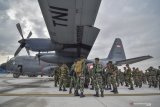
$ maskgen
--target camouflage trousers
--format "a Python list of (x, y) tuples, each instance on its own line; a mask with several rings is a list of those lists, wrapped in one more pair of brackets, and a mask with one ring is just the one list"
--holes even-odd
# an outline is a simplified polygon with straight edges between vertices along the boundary
[(66, 88), (67, 80), (67, 78), (63, 76), (61, 76), (59, 82), (59, 86), (61, 89), (62, 85), (65, 89)]
[(141, 76), (136, 76), (134, 82), (134, 83), (136, 86), (136, 87), (140, 86), (138, 87), (142, 86), (142, 80)]
[(85, 78), (84, 76), (79, 76), (76, 80), (75, 90), (80, 90), (80, 92), (84, 92), (84, 88)]
[(117, 88), (116, 79), (116, 77), (115, 76), (111, 76), (111, 83), (114, 89)]
[(157, 80), (156, 81), (156, 76), (149, 76), (148, 81), (148, 85), (151, 86), (156, 86)]
[(59, 77), (58, 76), (54, 76), (54, 80), (55, 84), (54, 84), (55, 86), (56, 88), (58, 83), (59, 85)]
[(98, 92), (100, 88), (100, 91), (104, 91), (103, 82), (103, 80), (101, 74), (96, 74), (95, 77), (94, 83), (95, 91)]
[(72, 92), (73, 87), (74, 89), (76, 84), (76, 79), (73, 75), (70, 80), (70, 89)]
[(132, 78), (128, 76), (126, 78), (126, 82), (129, 86), (130, 84), (130, 87), (134, 87), (133, 86)]

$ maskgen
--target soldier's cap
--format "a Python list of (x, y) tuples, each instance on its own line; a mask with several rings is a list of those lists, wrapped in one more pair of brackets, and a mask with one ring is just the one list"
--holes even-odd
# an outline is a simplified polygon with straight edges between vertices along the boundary
[(99, 58), (95, 58), (95, 60), (99, 61)]

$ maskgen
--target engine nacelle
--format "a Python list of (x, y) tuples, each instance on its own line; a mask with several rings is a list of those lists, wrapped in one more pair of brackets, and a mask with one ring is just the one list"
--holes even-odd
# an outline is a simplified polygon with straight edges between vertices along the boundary
[(41, 38), (29, 38), (31, 39), (27, 39), (26, 42), (25, 47), (30, 50), (38, 52), (39, 51), (43, 52), (50, 51), (57, 51), (63, 49), (63, 45), (62, 44), (54, 43), (49, 39)]

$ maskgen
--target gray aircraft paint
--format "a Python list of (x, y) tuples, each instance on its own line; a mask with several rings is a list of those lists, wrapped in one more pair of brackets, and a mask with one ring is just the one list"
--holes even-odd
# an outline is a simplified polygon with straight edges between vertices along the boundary
[(17, 56), (12, 58), (4, 64), (1, 65), (1, 67), (5, 69), (9, 72), (13, 73), (14, 74), (16, 72), (18, 65), (22, 65), (22, 71), (23, 75), (33, 76), (34, 74), (34, 76), (43, 75), (47, 75), (49, 76), (52, 72), (54, 75), (54, 68), (58, 67), (57, 66), (56, 64), (47, 63), (43, 61), (42, 60), (40, 64), (39, 65), (38, 59), (36, 57), (32, 56)]

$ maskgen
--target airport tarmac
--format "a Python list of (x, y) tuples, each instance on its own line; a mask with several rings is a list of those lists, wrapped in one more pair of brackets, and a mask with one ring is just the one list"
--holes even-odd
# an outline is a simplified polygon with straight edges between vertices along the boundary
[(108, 90), (105, 91), (105, 96), (104, 98), (98, 97), (100, 98), (92, 97), (95, 92), (94, 90), (85, 89), (85, 93), (86, 97), (84, 98), (74, 97), (73, 94), (68, 94), (68, 90), (67, 92), (60, 92), (57, 90), (59, 89), (54, 87), (54, 82), (52, 77), (37, 77), (35, 78), (21, 77), (17, 79), (12, 77), (12, 75), (8, 75), (2, 74), (4, 75), (0, 75), (0, 107), (160, 107), (160, 90), (157, 88), (150, 88), (146, 85), (143, 86), (143, 88), (135, 88), (135, 90), (129, 90), (127, 89), (129, 88), (120, 86), (118, 89), (119, 89), (119, 94), (113, 94)]

